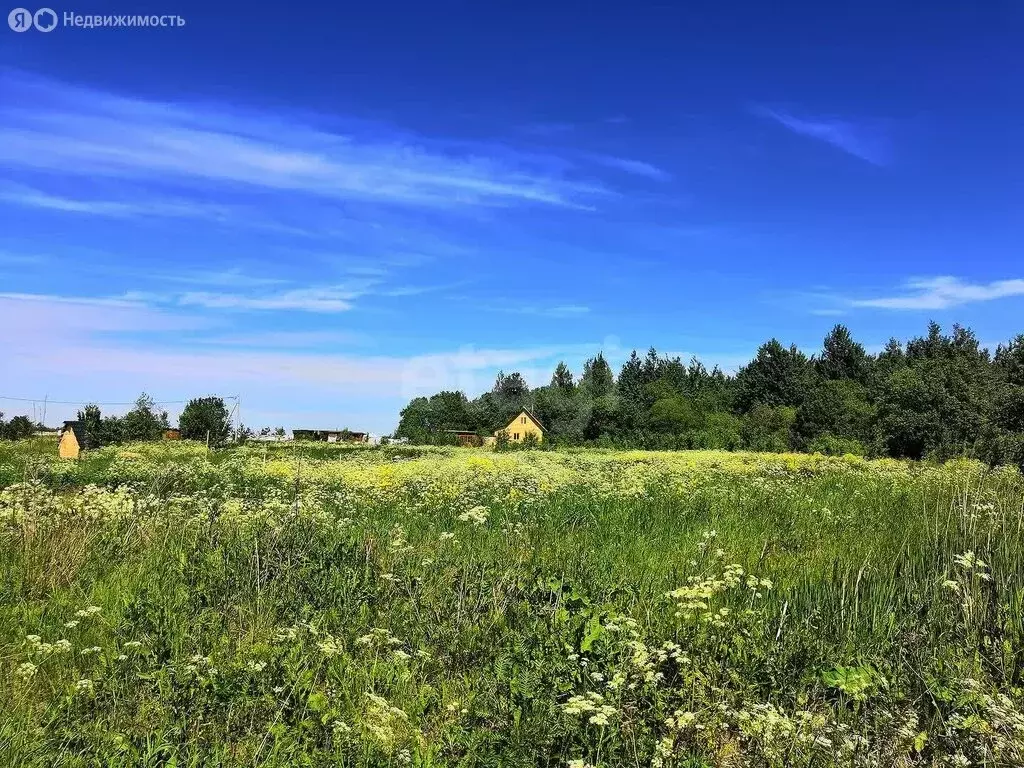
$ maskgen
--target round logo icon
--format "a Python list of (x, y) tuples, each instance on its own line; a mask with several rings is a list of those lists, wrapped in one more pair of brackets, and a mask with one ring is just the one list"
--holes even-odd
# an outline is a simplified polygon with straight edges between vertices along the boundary
[(33, 16), (32, 12), (24, 8), (16, 8), (9, 12), (8, 19), (9, 27), (16, 32), (25, 32), (33, 26)]
[(48, 32), (53, 31), (57, 25), (57, 17), (55, 12), (49, 8), (41, 8), (34, 13), (33, 21), (35, 28), (41, 32)]

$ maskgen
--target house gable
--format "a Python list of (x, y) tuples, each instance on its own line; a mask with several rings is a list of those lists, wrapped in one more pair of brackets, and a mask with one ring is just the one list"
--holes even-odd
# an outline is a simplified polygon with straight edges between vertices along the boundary
[(529, 435), (534, 436), (538, 442), (543, 440), (544, 429), (538, 420), (530, 412), (523, 410), (513, 419), (509, 423), (503, 430), (498, 430), (495, 435), (503, 431), (507, 434), (510, 441), (519, 442), (526, 440)]

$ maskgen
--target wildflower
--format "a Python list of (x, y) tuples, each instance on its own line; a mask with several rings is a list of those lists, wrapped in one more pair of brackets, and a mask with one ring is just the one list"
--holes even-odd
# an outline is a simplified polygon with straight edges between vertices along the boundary
[(65, 628), (72, 629), (78, 626), (80, 622), (77, 620), (72, 620), (65, 623), (64, 626)]
[(452, 540), (455, 538), (455, 533), (446, 531), (441, 533), (439, 538), (442, 542)]
[(341, 654), (344, 649), (337, 639), (329, 636), (318, 644), (319, 651), (329, 658)]
[(94, 646), (92, 647), (86, 648), (80, 651), (80, 655), (90, 655), (95, 654), (101, 652), (102, 648), (98, 646)]
[(38, 667), (34, 664), (30, 662), (24, 662), (17, 667), (16, 674), (23, 679), (27, 680), (34, 676)]
[(489, 512), (486, 507), (478, 505), (467, 511), (459, 515), (458, 519), (463, 522), (471, 522), (475, 525), (480, 526), (487, 522)]
[(77, 692), (90, 693), (94, 691), (94, 682), (90, 679), (81, 679), (76, 682), (75, 688)]
[(132, 649), (140, 648), (143, 644), (139, 641), (130, 641), (125, 643), (125, 647)]
[(262, 661), (258, 661), (250, 660), (246, 665), (249, 670), (253, 672), (258, 673), (262, 672), (267, 666), (266, 662)]
[(299, 630), (295, 627), (285, 627), (278, 629), (274, 639), (280, 642), (295, 640)]

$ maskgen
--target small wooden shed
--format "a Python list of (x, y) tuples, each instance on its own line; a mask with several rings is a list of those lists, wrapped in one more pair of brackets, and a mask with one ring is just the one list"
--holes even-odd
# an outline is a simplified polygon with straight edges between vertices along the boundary
[(84, 424), (80, 421), (65, 421), (58, 447), (58, 453), (61, 458), (77, 459), (86, 445)]
[(476, 432), (467, 430), (446, 430), (447, 434), (453, 435), (458, 445), (462, 447), (478, 447), (483, 445), (483, 440)]

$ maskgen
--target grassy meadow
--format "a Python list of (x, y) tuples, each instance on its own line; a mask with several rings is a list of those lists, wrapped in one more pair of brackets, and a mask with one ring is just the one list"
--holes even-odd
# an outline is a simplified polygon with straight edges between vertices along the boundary
[(51, 442), (0, 443), (0, 763), (4, 766), (680, 766), (1024, 766), (1024, 482), (1019, 472), (963, 461), (939, 465), (788, 454), (581, 451), (496, 453), (466, 449), (288, 444), (242, 446), (212, 453), (190, 442), (113, 446), (61, 463)]

